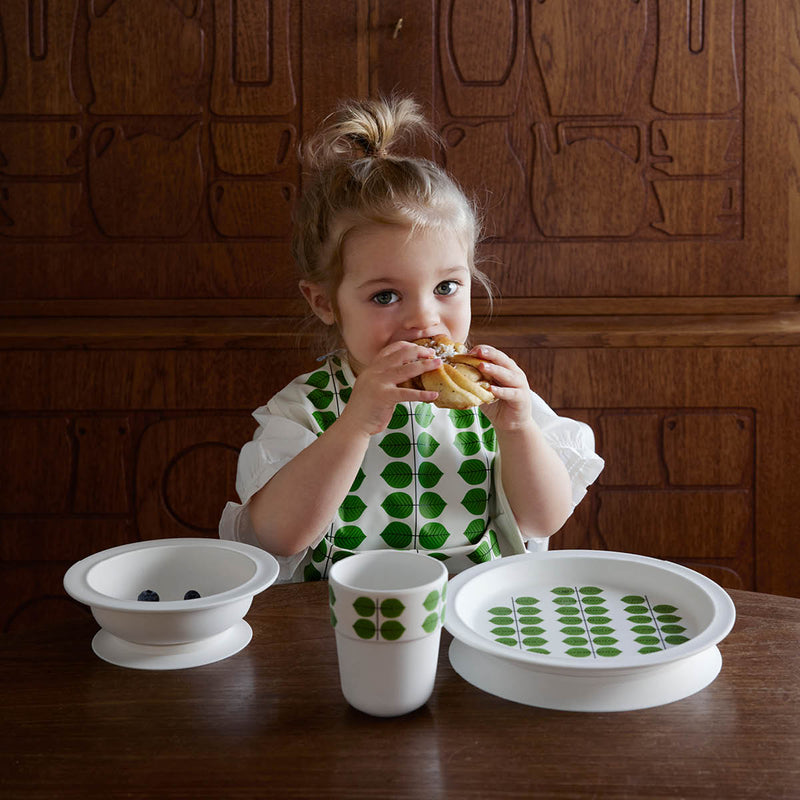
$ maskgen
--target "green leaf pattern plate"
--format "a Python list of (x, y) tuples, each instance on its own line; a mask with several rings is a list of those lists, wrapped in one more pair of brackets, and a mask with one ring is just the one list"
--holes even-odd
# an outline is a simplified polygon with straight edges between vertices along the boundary
[(473, 646), (502, 657), (571, 670), (589, 670), (644, 667), (679, 659), (715, 644), (730, 630), (735, 614), (731, 600), (719, 586), (705, 576), (677, 564), (629, 554), (600, 551), (555, 551), (510, 557), (496, 563), (478, 566), (453, 578), (446, 626), (454, 636)]
[(633, 710), (678, 701), (707, 687), (719, 673), (723, 662), (717, 644), (729, 633), (735, 618), (735, 609), (727, 593), (710, 579), (681, 565), (637, 555), (600, 551), (557, 551), (508, 557), (498, 562), (477, 566), (451, 579), (445, 625), (454, 638), (448, 653), (455, 672), (480, 689), (515, 702), (552, 709), (599, 712)]

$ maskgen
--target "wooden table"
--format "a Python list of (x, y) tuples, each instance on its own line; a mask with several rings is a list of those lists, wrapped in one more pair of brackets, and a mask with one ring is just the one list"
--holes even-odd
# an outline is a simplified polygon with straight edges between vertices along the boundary
[(720, 676), (706, 690), (674, 704), (636, 712), (588, 714), (542, 710), (502, 700), (473, 688), (453, 671), (445, 653), (451, 637), (444, 632), (436, 689), (427, 706), (405, 717), (378, 720), (351, 709), (340, 694), (334, 639), (328, 616), (325, 583), (273, 587), (257, 597), (247, 617), (255, 635), (245, 651), (215, 664), (182, 671), (147, 672), (114, 667), (94, 657), (89, 645), (96, 626), (90, 619), (55, 630), (0, 636), (0, 796), (4, 798), (245, 798), (533, 798), (798, 798), (800, 787), (800, 599), (731, 591), (739, 615), (733, 631), (720, 646), (724, 661)]

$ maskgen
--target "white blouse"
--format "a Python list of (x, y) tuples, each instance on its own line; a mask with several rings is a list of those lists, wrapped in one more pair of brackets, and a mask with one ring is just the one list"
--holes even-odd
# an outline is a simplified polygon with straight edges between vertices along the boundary
[[(385, 548), (413, 549), (446, 561), (451, 574), (482, 561), (525, 551), (525, 544), (505, 496), (500, 477), (500, 457), (493, 427), (478, 409), (459, 411), (440, 409), (428, 403), (399, 403), (387, 429), (371, 438), (361, 469), (334, 519), (305, 550), (288, 557), (276, 556), (281, 568), (279, 581), (313, 580), (326, 577), (330, 564), (356, 551)], [(318, 369), (297, 378), (253, 414), (259, 425), (251, 442), (244, 445), (239, 457), (236, 487), (241, 503), (227, 503), (219, 524), (219, 537), (261, 546), (250, 523), (248, 501), (280, 469), (319, 436), (340, 415), (356, 381), (345, 355), (332, 355)], [(594, 434), (587, 424), (557, 414), (532, 391), (532, 417), (565, 465), (571, 478), (573, 507), (580, 501), (605, 464), (594, 451)], [(546, 549), (548, 539), (528, 541), (528, 549)]]

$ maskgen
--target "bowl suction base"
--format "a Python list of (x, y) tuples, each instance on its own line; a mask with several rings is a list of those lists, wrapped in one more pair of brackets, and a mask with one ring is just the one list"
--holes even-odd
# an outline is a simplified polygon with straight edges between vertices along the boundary
[(154, 670), (168, 670), (189, 668), (212, 663), (229, 657), (245, 648), (252, 638), (252, 629), (246, 621), (241, 620), (221, 633), (198, 642), (175, 645), (163, 645), (157, 646), (133, 643), (119, 638), (102, 629), (95, 636), (92, 642), (92, 649), (97, 656), (114, 665), (137, 669)]

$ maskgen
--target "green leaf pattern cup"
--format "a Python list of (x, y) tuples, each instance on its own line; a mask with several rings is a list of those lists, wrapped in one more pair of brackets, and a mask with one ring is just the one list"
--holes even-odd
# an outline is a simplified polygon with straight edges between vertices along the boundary
[(341, 683), (344, 696), (355, 708), (377, 716), (394, 716), (412, 711), (427, 702), (433, 689), (438, 658), (440, 637), (446, 607), (447, 571), (443, 563), (429, 556), (415, 552), (386, 550), (360, 553), (339, 561), (332, 566), (329, 577), (329, 602), (331, 622), (335, 632)]

